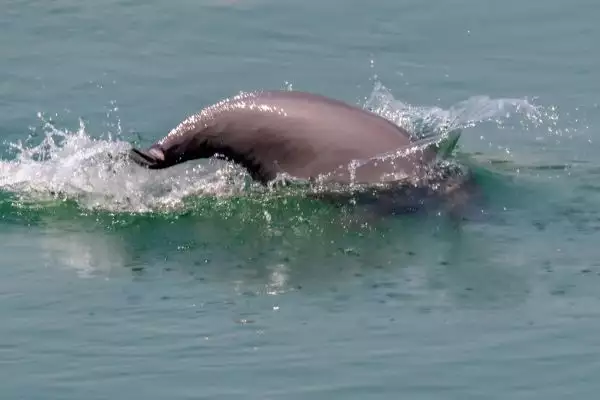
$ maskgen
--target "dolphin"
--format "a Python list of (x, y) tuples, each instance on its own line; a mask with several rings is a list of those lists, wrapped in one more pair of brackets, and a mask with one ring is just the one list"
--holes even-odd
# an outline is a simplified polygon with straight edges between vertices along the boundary
[[(420, 147), (422, 141), (394, 123), (370, 111), (324, 96), (307, 92), (282, 90), (246, 92), (227, 98), (207, 107), (185, 119), (165, 136), (145, 150), (132, 148), (128, 155), (135, 163), (150, 169), (162, 169), (192, 160), (214, 157), (222, 158), (243, 166), (254, 180), (266, 184), (281, 174), (304, 180), (323, 179), (328, 182), (343, 183), (376, 183), (401, 177), (424, 177), (430, 164), (441, 154), (441, 142), (431, 141)], [(456, 134), (445, 142), (446, 154), (453, 148), (460, 134)]]

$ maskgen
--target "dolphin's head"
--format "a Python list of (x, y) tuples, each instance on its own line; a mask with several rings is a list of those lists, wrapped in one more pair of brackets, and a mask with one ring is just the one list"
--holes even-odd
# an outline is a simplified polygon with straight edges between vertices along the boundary
[(164, 152), (159, 148), (154, 146), (146, 150), (141, 150), (134, 148), (131, 149), (129, 153), (129, 157), (132, 161), (141, 166), (151, 169), (160, 169), (169, 167), (170, 163), (166, 162)]

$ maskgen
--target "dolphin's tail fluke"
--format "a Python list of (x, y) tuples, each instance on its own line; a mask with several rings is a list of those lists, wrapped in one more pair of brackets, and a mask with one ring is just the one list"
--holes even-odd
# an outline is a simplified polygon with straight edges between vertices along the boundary
[(129, 158), (135, 163), (143, 167), (151, 169), (158, 169), (165, 168), (164, 161), (164, 154), (159, 150), (155, 148), (152, 148), (147, 151), (140, 150), (135, 148), (132, 148), (129, 153)]

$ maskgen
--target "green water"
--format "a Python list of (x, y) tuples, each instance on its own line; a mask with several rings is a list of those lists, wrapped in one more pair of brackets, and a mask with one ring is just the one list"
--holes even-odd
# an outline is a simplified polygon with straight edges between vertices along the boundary
[[(186, 398), (319, 399), (533, 399), (596, 398), (598, 392), (600, 307), (600, 195), (597, 129), (600, 124), (598, 57), (598, 7), (590, 0), (536, 3), (463, 1), (439, 4), (384, 0), (376, 3), (329, 1), (216, 0), (165, 2), (108, 1), (95, 4), (63, 0), (4, 3), (0, 17), (0, 342), (0, 398), (5, 399), (182, 399)], [(242, 90), (291, 88), (314, 91), (374, 110), (395, 122), (414, 129), (439, 129), (449, 124), (462, 129), (456, 162), (470, 167), (474, 175), (473, 192), (461, 200), (460, 213), (438, 208), (405, 215), (380, 215), (370, 205), (338, 205), (311, 198), (301, 190), (266, 192), (248, 187), (245, 175), (222, 164), (192, 163), (160, 171), (148, 171), (108, 158), (134, 143), (147, 146), (192, 112)]]

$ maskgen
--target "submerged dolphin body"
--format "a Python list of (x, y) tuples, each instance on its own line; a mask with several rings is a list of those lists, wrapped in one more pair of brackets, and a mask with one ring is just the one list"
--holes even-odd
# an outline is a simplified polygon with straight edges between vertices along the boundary
[[(167, 135), (145, 151), (133, 148), (130, 152), (130, 158), (138, 164), (151, 169), (162, 169), (191, 160), (218, 156), (242, 165), (255, 180), (265, 184), (282, 174), (301, 179), (311, 180), (324, 177), (325, 181), (339, 183), (376, 183), (400, 177), (422, 177), (441, 149), (438, 142), (419, 147), (411, 134), (386, 119), (366, 110), (332, 99), (314, 94), (295, 91), (261, 91), (241, 94), (210, 106), (184, 120)], [(413, 146), (413, 150), (399, 157), (380, 157)], [(459, 136), (451, 137), (450, 150), (456, 143)]]

